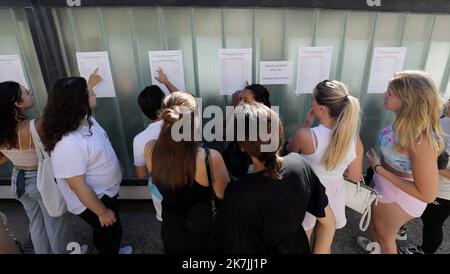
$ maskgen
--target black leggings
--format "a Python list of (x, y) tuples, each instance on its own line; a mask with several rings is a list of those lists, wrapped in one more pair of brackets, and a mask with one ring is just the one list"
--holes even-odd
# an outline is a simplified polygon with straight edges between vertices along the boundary
[(434, 203), (428, 204), (424, 212), (421, 217), (423, 224), (423, 239), (421, 249), (427, 254), (432, 254), (436, 252), (436, 251), (442, 243), (443, 239), (443, 225), (446, 220), (450, 214), (450, 200), (440, 199), (442, 198), (437, 198)]
[(117, 203), (117, 196), (111, 198), (105, 195), (101, 199), (101, 201), (106, 207), (114, 212), (116, 216), (116, 222), (112, 226), (102, 227), (99, 220), (98, 216), (93, 212), (91, 210), (87, 209), (78, 215), (87, 223), (93, 228), (93, 236), (94, 244), (98, 250), (99, 254), (118, 254), (120, 244), (122, 236), (122, 228), (119, 215), (119, 211)]

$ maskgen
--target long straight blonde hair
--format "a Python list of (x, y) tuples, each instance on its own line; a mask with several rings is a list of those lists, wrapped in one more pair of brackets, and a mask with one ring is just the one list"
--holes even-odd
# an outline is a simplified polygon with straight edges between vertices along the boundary
[(319, 105), (324, 105), (328, 107), (330, 117), (336, 119), (336, 123), (332, 130), (330, 143), (323, 158), (324, 163), (327, 170), (332, 170), (343, 160), (346, 154), (349, 149), (350, 145), (354, 143), (356, 135), (359, 129), (360, 119), (360, 106), (359, 101), (357, 98), (350, 95), (346, 86), (341, 82), (334, 80), (326, 80), (319, 83), (315, 88), (313, 92), (314, 98)]
[(396, 73), (394, 77), (390, 81), (388, 88), (392, 93), (402, 101), (402, 107), (396, 118), (394, 125), (395, 132), (398, 137), (398, 142), (395, 147), (398, 152), (409, 151), (415, 151), (414, 144), (420, 140), (423, 132), (425, 135), (425, 139), (434, 146), (434, 150), (438, 153), (444, 148), (442, 136), (444, 136), (440, 123), (442, 100), (436, 84), (428, 73), (421, 71), (412, 71), (408, 70)]

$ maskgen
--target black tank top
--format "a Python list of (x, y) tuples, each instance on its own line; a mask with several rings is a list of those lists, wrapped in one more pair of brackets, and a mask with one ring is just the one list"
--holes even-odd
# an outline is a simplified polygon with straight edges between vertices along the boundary
[(174, 190), (159, 188), (163, 197), (162, 204), (162, 215), (163, 219), (162, 228), (162, 239), (164, 244), (165, 252), (169, 254), (206, 254), (212, 226), (212, 211), (210, 193), (209, 187), (201, 185), (195, 181), (191, 186), (185, 186)]

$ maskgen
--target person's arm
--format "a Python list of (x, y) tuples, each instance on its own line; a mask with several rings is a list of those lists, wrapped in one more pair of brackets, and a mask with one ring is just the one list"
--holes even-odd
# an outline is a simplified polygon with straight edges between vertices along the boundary
[(157, 142), (154, 140), (148, 141), (145, 147), (144, 154), (145, 152), (146, 167), (149, 174), (151, 174), (152, 166), (152, 155), (154, 144)]
[(309, 128), (300, 128), (296, 133), (290, 140), (287, 145), (286, 148), (288, 152), (292, 152), (310, 154), (314, 153), (315, 148), (313, 148), (312, 137), (313, 139), (313, 137)]
[(81, 175), (73, 177), (66, 179), (68, 184), (70, 188), (84, 205), (98, 216), (101, 226), (108, 226), (113, 225), (116, 221), (115, 213), (109, 209), (100, 201), (95, 193), (90, 186), (86, 184), (85, 175)]
[(450, 179), (450, 170), (446, 169), (442, 169), (437, 171), (440, 173), (438, 174), (448, 179)]
[(360, 179), (362, 175), (363, 161), (363, 152), (364, 150), (363, 145), (359, 136), (357, 136), (356, 139), (356, 159), (351, 162), (344, 173), (345, 176), (353, 182), (359, 182)]
[(145, 166), (135, 166), (135, 168), (136, 176), (140, 179), (146, 179), (149, 174), (147, 170), (147, 167)]
[(0, 152), (0, 165), (1, 165), (7, 162), (9, 159)]
[(321, 218), (317, 218), (313, 248), (313, 254), (330, 254), (331, 252), (330, 248), (332, 244), (336, 228), (336, 224), (335, 217), (329, 205), (327, 205), (325, 209), (325, 217)]
[(227, 185), (230, 180), (225, 164), (221, 155), (219, 152), (213, 149), (210, 149), (210, 156), (212, 164), (212, 171), (214, 191), (216, 195), (219, 199), (223, 199), (224, 193), (225, 190)]
[[(424, 202), (429, 203), (433, 202), (435, 200), (438, 190), (439, 178), (439, 174), (437, 166), (437, 156), (432, 146), (425, 138), (420, 144), (415, 144), (416, 151), (410, 153), (414, 183), (404, 179), (394, 174), (387, 170), (382, 166), (377, 166), (375, 172), (376, 172), (387, 179), (397, 187), (412, 196)], [(375, 165), (380, 164), (380, 161), (373, 149), (370, 150), (373, 155), (368, 155), (369, 162), (373, 168)]]
[(160, 68), (156, 71), (158, 72), (158, 76), (155, 77), (155, 79), (166, 86), (170, 93), (172, 93), (178, 91), (178, 90), (169, 80), (167, 76), (163, 71), (162, 68)]

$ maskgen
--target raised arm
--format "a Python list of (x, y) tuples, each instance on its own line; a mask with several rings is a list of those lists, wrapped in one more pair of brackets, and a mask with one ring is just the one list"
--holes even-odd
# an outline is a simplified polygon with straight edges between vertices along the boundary
[(155, 77), (156, 80), (161, 83), (165, 85), (171, 94), (172, 93), (178, 91), (178, 90), (169, 80), (167, 76), (163, 71), (161, 67), (156, 71), (158, 72), (158, 76)]

